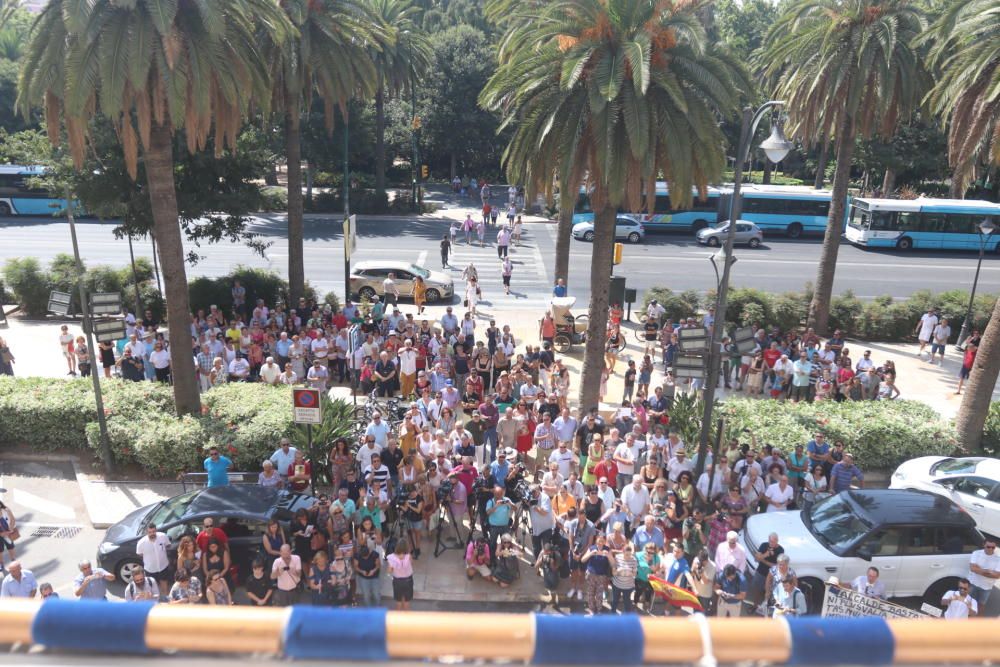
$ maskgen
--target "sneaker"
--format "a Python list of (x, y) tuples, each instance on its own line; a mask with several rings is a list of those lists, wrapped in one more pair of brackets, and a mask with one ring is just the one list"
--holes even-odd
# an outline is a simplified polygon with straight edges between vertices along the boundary
[(575, 595), (577, 591), (575, 590), (577, 589), (570, 589), (567, 594), (567, 599), (572, 599)]

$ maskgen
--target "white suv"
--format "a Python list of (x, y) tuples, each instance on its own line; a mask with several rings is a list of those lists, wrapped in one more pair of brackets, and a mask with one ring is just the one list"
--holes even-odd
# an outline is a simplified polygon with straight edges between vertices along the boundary
[(877, 567), (889, 597), (923, 596), (925, 602), (939, 606), (942, 595), (953, 588), (957, 578), (968, 576), (970, 552), (982, 547), (983, 538), (970, 515), (949, 499), (925, 491), (889, 490), (849, 490), (823, 500), (807, 511), (772, 512), (751, 516), (747, 522), (743, 537), (748, 556), (748, 576), (756, 564), (752, 555), (771, 533), (776, 533), (809, 600), (809, 613), (820, 613), (825, 581), (833, 575), (846, 585), (873, 565)]

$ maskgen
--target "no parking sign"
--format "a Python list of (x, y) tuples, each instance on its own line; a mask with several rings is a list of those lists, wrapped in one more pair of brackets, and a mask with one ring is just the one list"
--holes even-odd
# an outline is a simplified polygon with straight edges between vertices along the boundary
[(294, 422), (300, 424), (322, 424), (321, 394), (319, 389), (297, 388), (293, 390)]

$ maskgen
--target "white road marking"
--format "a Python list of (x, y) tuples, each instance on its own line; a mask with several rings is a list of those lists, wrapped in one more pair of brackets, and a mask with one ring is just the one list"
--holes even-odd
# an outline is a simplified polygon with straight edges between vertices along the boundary
[(76, 513), (70, 506), (47, 499), (30, 493), (21, 489), (14, 489), (12, 492), (12, 500), (17, 504), (44, 514), (66, 520), (71, 520), (76, 517)]
[(419, 252), (416, 264), (419, 266), (424, 266), (427, 258), (428, 252), (426, 250)]

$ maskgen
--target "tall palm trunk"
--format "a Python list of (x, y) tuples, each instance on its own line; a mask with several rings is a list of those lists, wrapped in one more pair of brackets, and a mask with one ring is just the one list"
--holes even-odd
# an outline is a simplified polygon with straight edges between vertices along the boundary
[(383, 74), (381, 69), (378, 73), (377, 88), (375, 98), (376, 124), (375, 169), (375, 183), (376, 195), (382, 196), (385, 192), (386, 152), (384, 135), (385, 131), (384, 90)]
[(592, 251), (589, 319), (579, 394), (580, 407), (585, 410), (599, 406), (599, 391), (607, 334), (606, 326), (608, 321), (610, 276), (612, 268), (615, 223), (617, 210), (614, 206), (606, 205), (600, 210), (595, 211), (595, 234)]
[(971, 452), (981, 449), (983, 430), (1000, 370), (1000, 300), (996, 301), (991, 317), (984, 332), (956, 419), (956, 429), (960, 445)]
[(190, 325), (190, 309), (183, 243), (179, 224), (174, 175), (173, 146), (171, 131), (167, 125), (154, 122), (151, 128), (149, 144), (145, 151), (145, 166), (158, 254), (163, 273), (170, 345), (170, 362), (176, 411), (178, 415), (201, 413), (199, 389), (193, 361)]
[(855, 141), (856, 127), (853, 119), (844, 112), (842, 116), (836, 136), (836, 168), (833, 183), (832, 198), (826, 231), (816, 277), (815, 291), (810, 305), (807, 323), (821, 335), (826, 333), (837, 259), (841, 237)]
[(570, 198), (561, 196), (560, 201), (556, 245), (556, 256), (554, 284), (559, 278), (563, 279), (568, 287), (569, 254), (570, 250), (573, 214), (573, 202)]
[(822, 189), (825, 183), (825, 173), (829, 143), (827, 140), (823, 140), (817, 160), (817, 167), (814, 179), (814, 189)]
[(303, 221), (302, 170), (300, 125), (300, 116), (298, 106), (293, 104), (294, 109), (286, 113), (285, 136), (287, 163), (288, 271), (290, 298), (290, 307), (294, 307), (300, 297), (304, 296), (304, 244)]
[(885, 170), (882, 186), (882, 193), (883, 197), (890, 197), (892, 192), (895, 190), (896, 175), (896, 171), (890, 167)]

